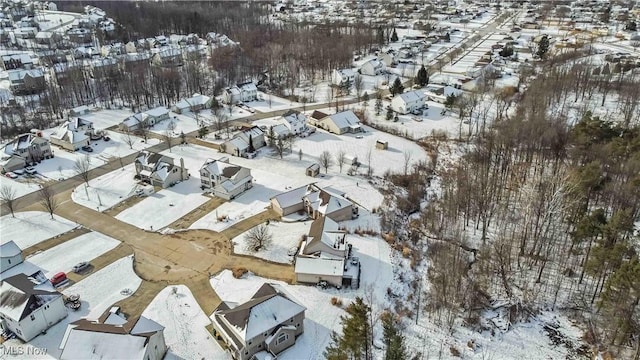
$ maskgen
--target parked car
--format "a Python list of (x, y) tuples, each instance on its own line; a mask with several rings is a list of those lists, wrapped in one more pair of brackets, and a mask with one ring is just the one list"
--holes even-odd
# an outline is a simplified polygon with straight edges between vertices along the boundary
[(14, 179), (18, 178), (18, 175), (12, 172), (8, 172), (4, 175), (9, 178)]
[(19, 175), (24, 175), (25, 171), (24, 173), (24, 169), (17, 169), (13, 171), (14, 174)]
[(90, 265), (90, 263), (88, 262), (80, 262), (74, 266), (72, 270), (74, 273), (78, 273), (83, 271), (87, 269)]
[(24, 171), (26, 172), (24, 173), (31, 175), (35, 175), (37, 172), (38, 171), (34, 168), (30, 166), (28, 167), (26, 167)]
[(50, 279), (52, 285), (55, 287), (59, 286), (67, 282), (69, 280), (64, 272), (60, 272), (56, 274)]
[(81, 149), (87, 152), (93, 152), (93, 148), (92, 150), (91, 146), (87, 146), (89, 145), (85, 146), (82, 146)]
[(106, 136), (103, 136), (103, 140), (106, 141), (110, 141), (111, 140), (110, 137)]

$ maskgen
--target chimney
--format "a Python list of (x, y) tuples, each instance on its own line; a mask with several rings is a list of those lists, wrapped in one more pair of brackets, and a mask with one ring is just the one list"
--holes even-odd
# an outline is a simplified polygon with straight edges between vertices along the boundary
[(180, 161), (181, 171), (180, 169), (181, 177), (181, 181), (185, 181), (184, 174), (186, 170), (184, 166), (184, 161), (182, 157), (181, 156)]

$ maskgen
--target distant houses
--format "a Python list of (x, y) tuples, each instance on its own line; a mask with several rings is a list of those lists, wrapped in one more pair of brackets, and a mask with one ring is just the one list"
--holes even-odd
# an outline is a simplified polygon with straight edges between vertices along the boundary
[(262, 359), (275, 359), (279, 353), (295, 344), (296, 338), (304, 332), (304, 322), (306, 308), (295, 301), (280, 286), (265, 283), (247, 302), (239, 304), (223, 301), (214, 312), (212, 316), (212, 322), (215, 336), (226, 344), (233, 358), (237, 360)]
[(128, 319), (120, 312), (118, 307), (115, 307), (96, 321), (81, 319), (69, 324), (60, 344), (62, 351), (60, 358), (65, 360), (86, 359), (106, 359), (159, 360), (163, 359), (167, 351), (164, 335), (164, 327), (156, 322), (143, 316)]
[(217, 160), (208, 159), (203, 165), (200, 170), (201, 186), (203, 190), (209, 191), (216, 196), (220, 197), (227, 200), (231, 200), (238, 196), (253, 186), (253, 179), (250, 169), (229, 163), (228, 157), (224, 157)]
[(347, 84), (353, 84), (355, 77), (355, 71), (351, 69), (334, 69), (331, 75), (331, 84), (338, 86), (343, 86)]
[(211, 108), (213, 98), (202, 94), (195, 93), (192, 97), (181, 100), (172, 107), (172, 111), (181, 114), (188, 111), (191, 112), (196, 112), (204, 109)]
[(54, 290), (50, 282), (46, 280), (42, 282), (33, 277), (21, 273), (4, 279), (0, 284), (0, 322), (3, 329), (11, 331), (20, 339), (27, 342), (39, 335), (67, 316), (67, 312), (62, 295)]
[(370, 60), (366, 62), (360, 67), (359, 71), (362, 75), (366, 75), (375, 76), (384, 73), (385, 68), (385, 64), (381, 61), (377, 60)]
[(17, 138), (3, 146), (0, 152), (0, 172), (9, 172), (14, 170), (23, 168), (29, 164), (54, 157), (50, 145), (50, 141), (42, 137), (42, 132), (20, 134)]
[(138, 130), (142, 128), (147, 128), (151, 127), (160, 122), (170, 118), (169, 110), (165, 107), (161, 106), (153, 109), (148, 110), (144, 112), (138, 113), (131, 116), (124, 120), (119, 125), (120, 130), (125, 131), (134, 131)]
[(158, 186), (162, 188), (166, 188), (172, 186), (177, 183), (188, 179), (189, 175), (187, 170), (184, 166), (184, 160), (180, 158), (180, 165), (174, 164), (174, 158), (164, 155), (147, 151), (141, 151), (136, 158), (134, 162), (137, 177), (142, 181), (144, 181), (154, 186)]

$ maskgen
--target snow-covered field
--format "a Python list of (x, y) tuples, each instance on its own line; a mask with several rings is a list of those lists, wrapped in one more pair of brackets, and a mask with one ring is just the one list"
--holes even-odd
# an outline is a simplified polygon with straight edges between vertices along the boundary
[(232, 239), (235, 253), (251, 255), (268, 260), (281, 263), (291, 263), (294, 256), (289, 256), (290, 250), (297, 248), (302, 236), (308, 233), (312, 221), (308, 221), (290, 223), (271, 221), (268, 226), (268, 230), (272, 236), (272, 244), (266, 249), (255, 252), (250, 252), (245, 249), (247, 242), (245, 238), (246, 232)]
[(64, 218), (54, 215), (53, 221), (47, 212), (32, 211), (15, 213), (15, 219), (11, 215), (7, 215), (0, 218), (0, 235), (3, 243), (12, 240), (23, 250), (29, 247), (37, 244), (44, 240), (49, 239), (71, 230), (78, 225)]
[(304, 332), (296, 341), (295, 345), (278, 355), (278, 359), (319, 359), (323, 357), (323, 351), (330, 342), (330, 335), (332, 331), (340, 331), (341, 327), (339, 317), (345, 311), (331, 304), (331, 297), (341, 298), (345, 306), (357, 296), (364, 296), (366, 289), (373, 288), (373, 299), (376, 307), (383, 308), (387, 306), (384, 298), (387, 288), (393, 280), (393, 272), (391, 266), (390, 247), (380, 238), (349, 236), (348, 240), (353, 244), (355, 255), (359, 257), (362, 267), (361, 287), (357, 290), (345, 289), (341, 290), (333, 289), (320, 289), (313, 286), (291, 285), (281, 282), (263, 278), (249, 274), (240, 279), (235, 279), (230, 270), (225, 270), (211, 279), (211, 284), (222, 300), (241, 303), (247, 301), (264, 282), (276, 283), (284, 287), (294, 300), (307, 308), (305, 315)]
[(0, 186), (7, 186), (11, 188), (15, 193), (15, 197), (20, 197), (40, 189), (40, 185), (30, 182), (25, 178), (11, 179), (4, 176), (0, 176)]
[(167, 286), (159, 293), (144, 311), (142, 315), (157, 322), (165, 327), (164, 332), (166, 344), (169, 349), (165, 359), (230, 359), (230, 355), (221, 348), (211, 334), (204, 328), (212, 323), (202, 310), (189, 289), (183, 285)]
[[(5, 278), (20, 273), (25, 273), (30, 274), (40, 269), (48, 278), (59, 272), (71, 272), (73, 266), (82, 261), (90, 261), (118, 246), (121, 242), (112, 238), (97, 232), (91, 232), (74, 238), (52, 248), (34, 255), (25, 259), (25, 262), (2, 273), (2, 277)], [(33, 266), (39, 268), (33, 270)]]
[[(68, 324), (82, 318), (96, 319), (115, 303), (131, 295), (141, 285), (141, 280), (133, 270), (133, 256), (127, 256), (116, 261), (63, 291), (64, 295), (75, 294), (80, 295), (82, 305), (78, 311), (69, 311), (67, 317), (47, 330), (46, 334), (33, 338), (27, 345), (16, 339), (7, 341), (3, 345), (25, 350), (23, 355), (9, 357), (0, 351), (0, 359), (8, 358), (15, 359), (34, 359), (33, 352), (29, 353), (26, 348), (35, 348), (46, 349), (46, 355), (39, 357), (48, 359), (59, 358), (61, 353), (59, 347)], [(132, 292), (121, 292), (127, 288)]]
[(115, 109), (110, 109), (106, 110), (93, 111), (88, 113), (81, 116), (84, 119), (90, 120), (93, 124), (95, 129), (98, 130), (105, 129), (120, 124), (124, 120), (134, 114), (130, 111), (125, 109), (121, 110)]
[(133, 178), (135, 174), (135, 168), (132, 163), (119, 170), (116, 170), (89, 181), (89, 187), (85, 188), (84, 184), (75, 188), (72, 194), (73, 201), (88, 208), (104, 211), (134, 195), (137, 189), (142, 189), (149, 192), (153, 191), (152, 187), (140, 185)]
[(167, 132), (168, 129), (172, 137), (177, 137), (182, 132), (186, 134), (197, 130), (201, 127), (199, 122), (206, 125), (211, 125), (211, 121), (205, 116), (198, 116), (198, 120), (196, 120), (196, 115), (189, 112), (183, 115), (171, 112), (170, 113), (170, 118), (155, 124), (150, 130), (150, 131), (164, 136)]
[(118, 214), (116, 218), (120, 220), (136, 226), (143, 229), (151, 229), (158, 230), (170, 224), (196, 208), (200, 205), (206, 202), (208, 198), (202, 195), (200, 188), (200, 178), (193, 176), (191, 178), (176, 185), (162, 190), (149, 196), (140, 202), (125, 210)]
[(271, 94), (267, 94), (262, 92), (258, 92), (258, 100), (245, 103), (246, 105), (259, 112), (268, 112), (280, 110), (284, 110), (289, 109), (293, 107), (301, 106), (301, 104), (284, 99)]

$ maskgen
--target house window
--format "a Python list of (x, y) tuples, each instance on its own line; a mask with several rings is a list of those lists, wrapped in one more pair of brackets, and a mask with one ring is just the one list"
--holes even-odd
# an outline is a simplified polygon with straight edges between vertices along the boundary
[(32, 314), (31, 313), (30, 318), (33, 322), (35, 320), (35, 316)]
[(293, 323), (293, 320), (295, 319), (291, 318), (290, 321), (290, 323)]
[(288, 339), (288, 334), (284, 333), (281, 333), (276, 340), (276, 345), (280, 344), (284, 342)]
[(11, 264), (11, 260), (9, 259), (8, 258), (8, 263)]

